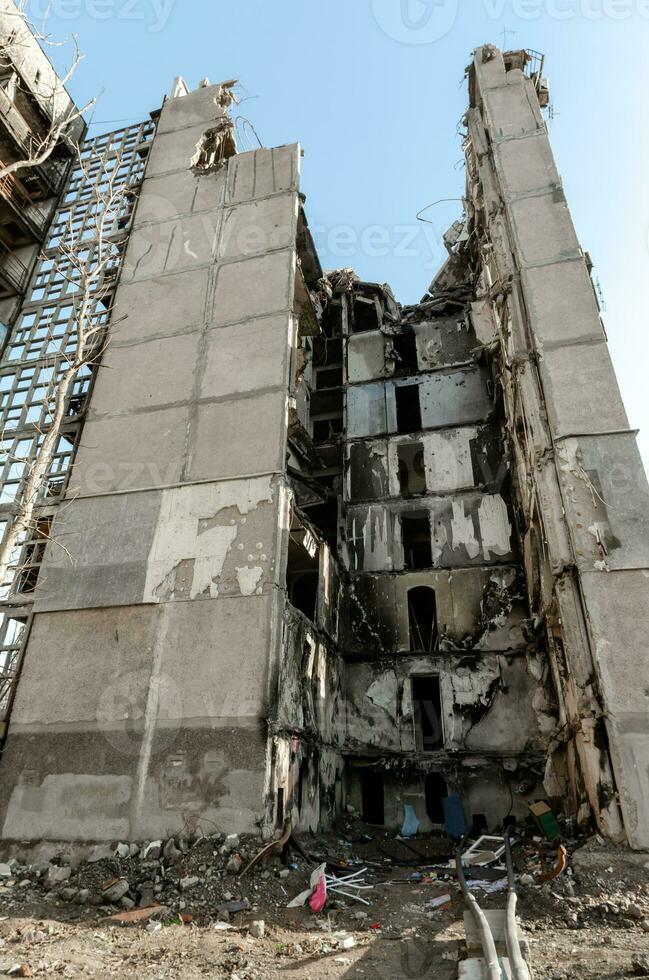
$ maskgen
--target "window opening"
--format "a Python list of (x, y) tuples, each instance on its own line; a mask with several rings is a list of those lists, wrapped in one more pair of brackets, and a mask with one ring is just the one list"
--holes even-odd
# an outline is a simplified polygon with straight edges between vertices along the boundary
[(378, 770), (366, 769), (361, 772), (361, 784), (362, 818), (365, 823), (376, 825), (384, 825), (385, 821), (384, 804), (384, 773)]
[(415, 676), (411, 678), (416, 744), (417, 751), (424, 752), (434, 751), (443, 747), (443, 734), (440, 685), (439, 676)]
[(408, 384), (406, 385), (397, 385), (394, 389), (395, 395), (397, 422), (397, 432), (402, 433), (416, 432), (422, 430), (422, 421), (420, 403), (419, 384)]
[(421, 442), (399, 444), (397, 448), (398, 468), (400, 490), (402, 497), (409, 497), (425, 493), (427, 488), (424, 458), (424, 448)]
[(418, 511), (416, 512), (401, 512), (401, 518), (402, 542), (404, 558), (404, 568), (412, 570), (430, 568), (432, 564), (432, 550), (429, 511)]
[(435, 590), (426, 586), (414, 587), (408, 591), (408, 610), (410, 651), (432, 653), (438, 649), (438, 637)]
[(427, 774), (425, 781), (425, 800), (426, 812), (429, 818), (434, 825), (444, 825), (445, 822), (443, 804), (444, 799), (448, 796), (448, 788), (445, 780), (441, 773), (435, 772), (431, 772)]

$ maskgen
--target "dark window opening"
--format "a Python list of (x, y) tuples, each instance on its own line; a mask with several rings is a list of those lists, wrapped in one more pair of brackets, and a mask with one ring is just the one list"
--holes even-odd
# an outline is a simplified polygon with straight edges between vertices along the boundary
[(284, 822), (284, 790), (281, 786), (277, 791), (276, 812), (276, 828), (283, 828)]
[(86, 400), (86, 393), (75, 395), (70, 398), (68, 408), (68, 416), (77, 416), (81, 415), (84, 409)]
[(422, 423), (418, 383), (417, 384), (397, 385), (394, 390), (395, 395), (397, 422), (397, 432), (402, 433), (416, 432), (422, 430)]
[(318, 580), (318, 574), (316, 570), (309, 572), (304, 572), (293, 577), (289, 586), (289, 600), (294, 607), (300, 611), (312, 621), (314, 620), (317, 600)]
[(326, 307), (322, 317), (322, 328), (324, 336), (328, 338), (339, 337), (342, 333), (342, 320), (343, 310), (341, 302), (333, 300)]
[(357, 333), (380, 329), (380, 319), (377, 305), (374, 299), (360, 297), (356, 297), (353, 304), (353, 315), (352, 332)]
[(316, 390), (321, 390), (341, 387), (343, 382), (343, 374), (342, 367), (330, 368), (316, 371)]
[(427, 492), (424, 459), (424, 451), (422, 442), (397, 445), (398, 472), (401, 496), (408, 497)]
[(401, 513), (402, 542), (404, 559), (404, 568), (411, 570), (424, 569), (432, 566), (432, 551), (429, 512), (423, 512)]
[(416, 335), (411, 331), (397, 335), (393, 337), (393, 346), (397, 359), (395, 370), (399, 373), (416, 373), (418, 369)]
[(488, 822), (485, 814), (481, 813), (477, 813), (473, 815), (471, 832), (471, 836), (475, 836), (478, 837), (487, 833), (488, 829)]
[(362, 818), (365, 823), (377, 825), (384, 825), (385, 820), (384, 805), (384, 780), (382, 771), (366, 769), (361, 772), (361, 786)]
[(319, 579), (319, 544), (311, 531), (307, 528), (294, 515), (289, 538), (286, 583), (289, 602), (310, 620), (315, 620)]
[(343, 360), (342, 347), (342, 340), (325, 337), (318, 337), (313, 339), (313, 362), (315, 367), (336, 366), (341, 365)]
[(425, 782), (425, 799), (426, 813), (433, 824), (438, 825), (444, 825), (445, 820), (444, 816), (443, 801), (448, 795), (448, 788), (445, 780), (441, 773), (431, 772), (427, 774)]
[(416, 741), (417, 751), (429, 752), (443, 747), (443, 734), (440, 683), (438, 676), (415, 676), (411, 679)]
[(327, 419), (322, 419), (313, 421), (313, 439), (316, 444), (320, 444), (334, 440), (342, 433), (343, 427), (343, 421), (342, 417)]
[(438, 636), (435, 591), (429, 587), (424, 586), (412, 588), (408, 592), (408, 610), (410, 649), (413, 652), (434, 653), (438, 646)]

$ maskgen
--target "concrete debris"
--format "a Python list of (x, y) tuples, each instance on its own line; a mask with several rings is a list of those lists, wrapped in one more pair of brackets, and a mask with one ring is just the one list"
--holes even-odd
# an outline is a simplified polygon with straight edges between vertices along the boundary
[(179, 887), (181, 891), (188, 891), (194, 888), (200, 884), (201, 879), (197, 877), (193, 876), (188, 876), (181, 879), (179, 883)]
[(57, 885), (69, 879), (71, 875), (71, 868), (54, 865), (49, 865), (46, 876), (46, 883), (49, 888), (53, 888)]
[(243, 860), (239, 854), (233, 854), (229, 859), (227, 863), (226, 868), (227, 872), (232, 875), (238, 875), (241, 871), (243, 867)]
[(230, 853), (237, 850), (240, 845), (240, 839), (238, 834), (230, 834), (226, 836), (223, 846), (224, 853)]
[(117, 902), (125, 896), (129, 890), (129, 882), (122, 878), (106, 882), (102, 887), (103, 896), (105, 901), (109, 903), (113, 903)]
[(165, 845), (162, 853), (166, 864), (170, 865), (178, 863), (183, 857), (183, 851), (178, 848), (173, 838), (171, 838)]

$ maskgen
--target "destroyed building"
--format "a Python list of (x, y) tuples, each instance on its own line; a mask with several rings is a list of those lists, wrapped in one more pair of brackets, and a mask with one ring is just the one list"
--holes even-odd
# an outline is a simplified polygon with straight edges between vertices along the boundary
[(550, 149), (543, 112), (549, 96), (537, 55), (479, 47), (467, 72), (470, 99), (463, 130), (466, 171), (465, 211), (445, 237), (449, 257), (417, 305), (401, 306), (386, 285), (360, 281), (351, 269), (324, 273), (310, 235), (300, 183), (300, 145), (238, 153), (231, 120), (232, 82), (189, 90), (181, 78), (151, 120), (83, 143), (70, 165), (27, 289), (9, 283), (2, 308), (8, 330), (0, 370), (5, 464), (2, 501), (5, 532), (17, 513), (45, 435), (54, 423), (57, 387), (79, 340), (81, 294), (93, 343), (67, 394), (56, 447), (40, 486), (34, 520), (16, 551), (3, 588), (0, 823), (3, 841), (142, 839), (206, 827), (239, 832), (329, 828), (348, 805), (369, 824), (398, 829), (411, 806), (422, 831), (442, 828), (444, 799), (459, 794), (470, 825), (493, 828), (542, 799), (612, 838), (648, 846), (649, 760), (644, 617), (649, 579), (648, 486), (611, 364), (587, 255), (579, 246)]

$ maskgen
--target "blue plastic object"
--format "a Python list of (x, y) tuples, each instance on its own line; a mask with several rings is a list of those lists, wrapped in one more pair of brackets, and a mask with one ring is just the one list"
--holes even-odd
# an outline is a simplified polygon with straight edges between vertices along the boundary
[(451, 839), (458, 840), (465, 836), (468, 830), (462, 799), (458, 794), (453, 794), (443, 800), (443, 805), (445, 828), (448, 835)]
[(404, 804), (404, 820), (401, 832), (401, 837), (410, 837), (415, 836), (419, 827), (419, 822), (414, 809), (412, 805), (408, 804)]

